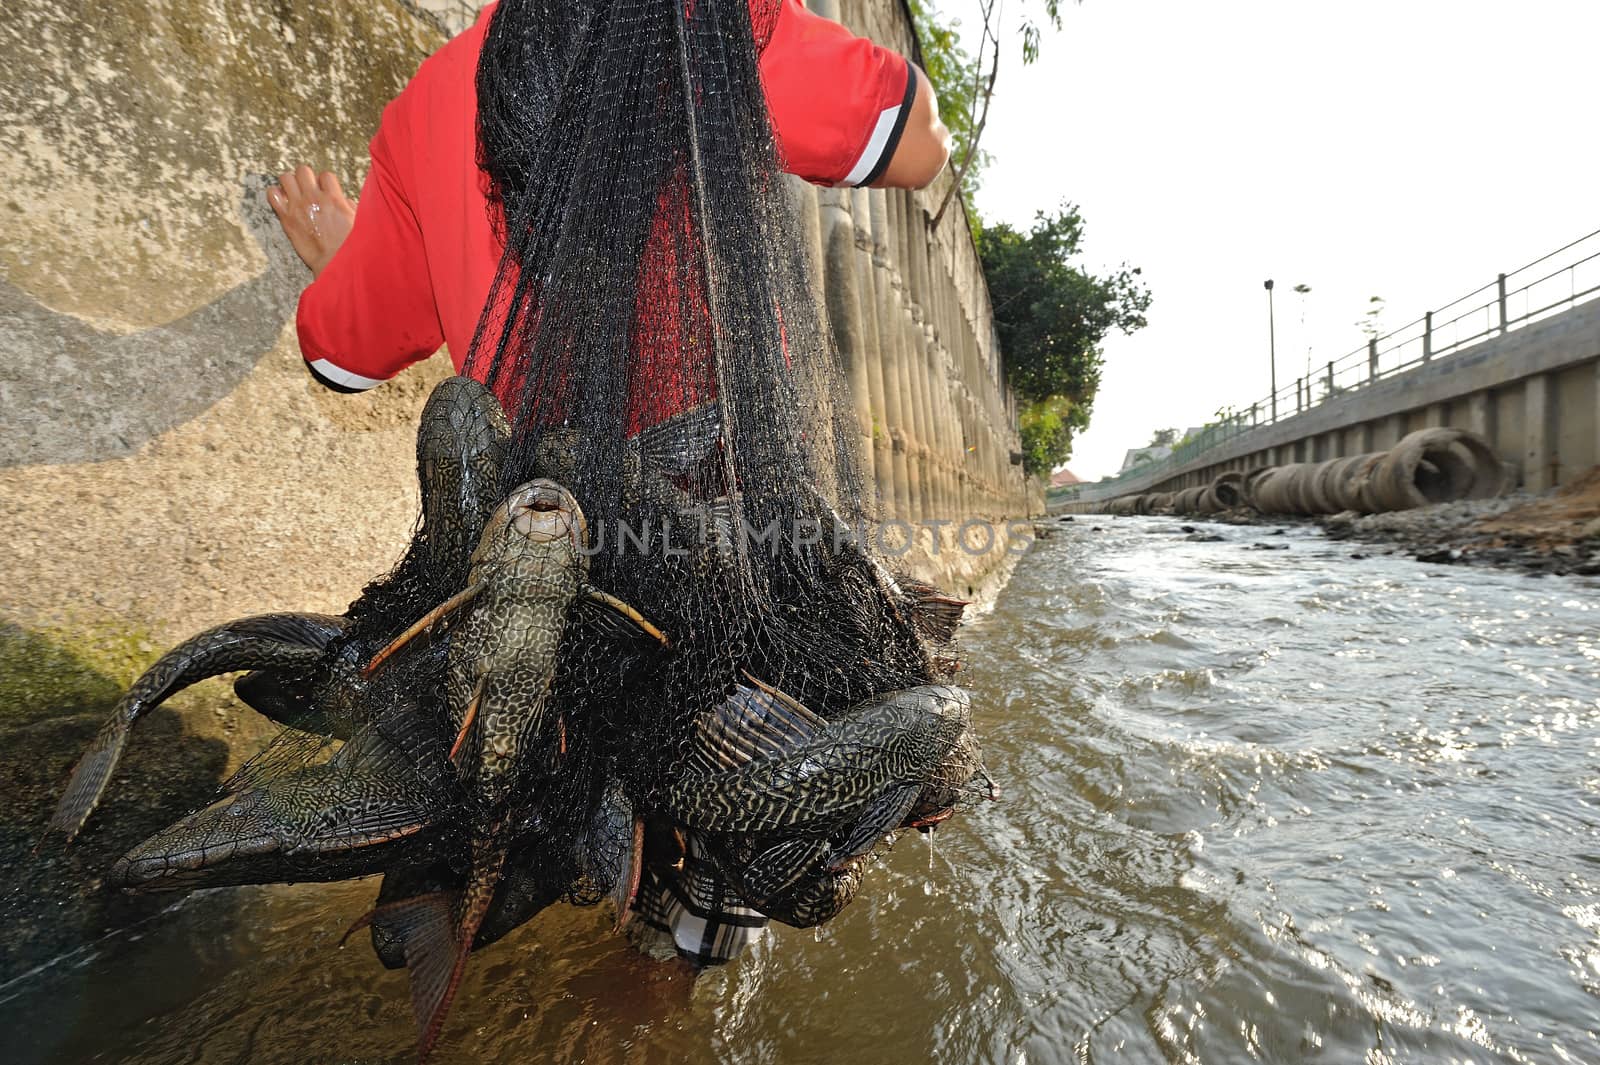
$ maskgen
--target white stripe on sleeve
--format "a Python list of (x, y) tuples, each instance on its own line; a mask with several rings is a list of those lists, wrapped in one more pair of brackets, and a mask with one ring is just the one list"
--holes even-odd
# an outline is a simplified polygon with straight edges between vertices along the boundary
[(858, 160), (844, 179), (837, 187), (852, 187), (857, 185), (876, 169), (883, 153), (894, 133), (899, 115), (904, 105), (899, 104), (881, 111), (867, 144)]
[(319, 377), (342, 387), (358, 391), (368, 390), (380, 384), (383, 380), (364, 377), (339, 367), (326, 359), (317, 359), (309, 363), (311, 370)]

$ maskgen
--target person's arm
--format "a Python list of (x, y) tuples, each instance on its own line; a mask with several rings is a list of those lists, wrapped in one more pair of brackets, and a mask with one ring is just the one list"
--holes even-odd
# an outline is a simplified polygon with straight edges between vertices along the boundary
[[(382, 128), (372, 143), (372, 165), (346, 235), (337, 240), (337, 231), (323, 225), (320, 236), (299, 222), (307, 218), (315, 189), (327, 195), (329, 186), (322, 181), (305, 182), (309, 167), (292, 172), (300, 198), (298, 213), (284, 186), (268, 193), (293, 244), (316, 276), (300, 297), (296, 320), (298, 339), (308, 370), (319, 383), (338, 392), (364, 392), (439, 349), (444, 340), (428, 272), (421, 233), (390, 159)], [(317, 214), (325, 219), (330, 208), (326, 206)]]
[(296, 252), (311, 271), (314, 279), (322, 273), (350, 232), (355, 218), (356, 205), (344, 195), (339, 179), (331, 172), (316, 173), (307, 165), (303, 164), (281, 175), (277, 186), (267, 188), (267, 199)]
[(949, 135), (939, 118), (934, 91), (925, 74), (902, 56), (865, 38), (856, 37), (840, 24), (807, 11), (799, 0), (785, 0), (761, 58), (761, 74), (773, 127), (786, 170), (818, 185), (923, 188), (944, 168), (949, 154)]
[(931, 183), (945, 167), (951, 151), (951, 138), (938, 113), (938, 104), (931, 82), (921, 69), (907, 62), (916, 83), (910, 113), (898, 143), (878, 179), (871, 184), (875, 187), (910, 188), (920, 189)]

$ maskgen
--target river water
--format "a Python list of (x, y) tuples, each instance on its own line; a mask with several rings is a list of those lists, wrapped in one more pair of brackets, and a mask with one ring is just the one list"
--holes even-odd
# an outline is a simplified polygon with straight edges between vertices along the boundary
[[(735, 965), (692, 981), (613, 937), (602, 910), (553, 909), (473, 961), (435, 1060), (442, 1062), (1248, 1062), (1600, 1061), (1600, 582), (1423, 565), (1400, 557), (1351, 560), (1352, 548), (1307, 531), (1200, 526), (1223, 542), (1192, 542), (1167, 519), (1079, 519), (1031, 550), (992, 613), (967, 626), (968, 684), (1002, 801), (966, 810), (927, 843), (911, 833), (871, 873), (855, 905), (817, 934), (781, 928)], [(0, 1024), (10, 1061), (365, 1062), (413, 1060), (404, 975), (382, 971), (363, 941), (338, 949), (341, 930), (370, 904), (374, 882), (212, 891), (0, 990)]]

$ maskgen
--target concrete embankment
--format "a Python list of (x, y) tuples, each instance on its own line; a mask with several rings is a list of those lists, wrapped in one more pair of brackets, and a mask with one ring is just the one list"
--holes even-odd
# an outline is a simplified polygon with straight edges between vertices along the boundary
[[(1445, 446), (1390, 485), (1413, 498), (1410, 505), (1483, 495), (1475, 486), (1450, 494), (1465, 469), (1480, 487), (1494, 480), (1534, 493), (1575, 482), (1600, 461), (1600, 299), (1523, 317), (1508, 327), (1503, 305), (1500, 328), (1453, 352), (1380, 375), (1375, 341), (1370, 376), (1334, 391), (1331, 364), (1328, 377), (1329, 399), (1270, 424), (1250, 425), (1250, 417), (1222, 424), (1196, 445), (1203, 450), (1118, 479), (1113, 486), (1085, 486), (1078, 499), (1056, 503), (1059, 512), (1084, 513), (1127, 506), (1138, 497), (1184, 498), (1186, 507), (1227, 474), (1241, 476), (1246, 491), (1260, 489), (1262, 508), (1299, 513), (1330, 513), (1343, 508), (1314, 486), (1290, 485), (1279, 475), (1279, 491), (1265, 485), (1266, 470), (1303, 471), (1320, 464), (1330, 485), (1351, 480), (1351, 473), (1383, 452), (1398, 452), (1430, 435)], [(1360, 509), (1396, 509), (1404, 500), (1391, 500), (1379, 508), (1369, 498)], [(1444, 450), (1465, 448), (1469, 453), (1453, 459)], [(1496, 460), (1503, 469), (1498, 479), (1490, 468)]]

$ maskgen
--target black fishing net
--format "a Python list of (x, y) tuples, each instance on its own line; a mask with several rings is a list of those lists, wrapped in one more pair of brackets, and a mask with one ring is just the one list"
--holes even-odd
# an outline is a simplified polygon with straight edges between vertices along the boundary
[[(70, 833), (87, 817), (134, 719), (190, 676), (255, 665), (235, 686), (245, 703), (291, 726), (209, 806), (124, 857), (112, 882), (144, 888), (385, 874), (376, 909), (365, 921), (384, 964), (409, 967), (424, 1048), (434, 1039), (469, 949), (493, 941), (553, 902), (632, 904), (666, 927), (677, 905), (735, 926), (771, 918), (802, 926), (827, 920), (854, 897), (871, 853), (896, 828), (935, 824), (965, 795), (987, 793), (962, 691), (947, 685), (958, 664), (952, 636), (963, 604), (885, 568), (870, 549), (870, 512), (851, 447), (859, 432), (809, 289), (756, 66), (779, 5), (771, 0), (503, 1), (489, 26), (478, 76), (480, 159), (507, 247), (465, 371), (430, 398), (417, 438), (424, 514), (405, 558), (338, 619), (239, 622), (244, 658), (190, 641), (142, 679), (77, 771), (56, 823)], [(712, 932), (691, 956), (720, 961)]]

